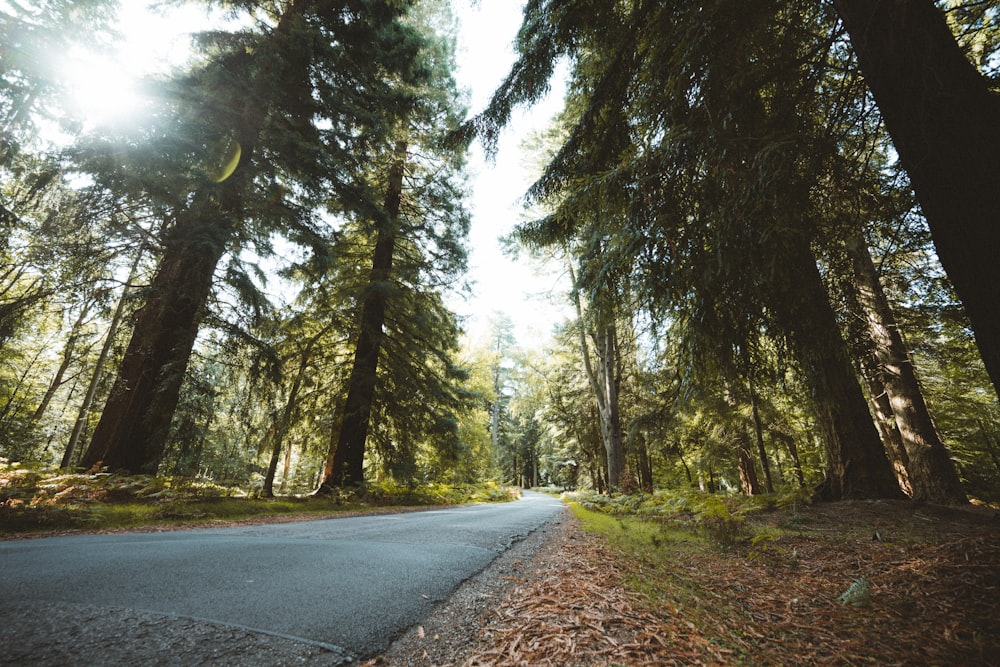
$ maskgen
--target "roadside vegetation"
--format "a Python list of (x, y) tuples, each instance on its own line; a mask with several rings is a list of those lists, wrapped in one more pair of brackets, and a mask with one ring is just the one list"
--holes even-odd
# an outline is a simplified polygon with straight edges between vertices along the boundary
[(271, 498), (260, 497), (260, 485), (245, 487), (227, 486), (202, 478), (108, 474), (69, 474), (53, 468), (26, 467), (15, 463), (0, 463), (0, 537), (48, 532), (160, 528), (234, 522), (271, 522), (320, 518), (354, 513), (483, 502), (503, 502), (519, 497), (518, 490), (489, 483), (459, 486), (437, 483), (404, 485), (389, 482), (368, 484), (352, 493), (341, 489), (337, 494), (324, 496), (294, 495)]
[[(1000, 612), (995, 583), (1000, 580), (1000, 514), (992, 507), (947, 507), (888, 500), (813, 504), (791, 497), (764, 502), (683, 492), (612, 498), (587, 493), (566, 495), (585, 530), (601, 537), (606, 553), (598, 558), (617, 571), (616, 583), (635, 594), (637, 607), (657, 618), (657, 625), (646, 630), (669, 640), (673, 655), (715, 664), (992, 664), (1000, 650)], [(627, 664), (670, 664), (666, 656), (627, 655)], [(646, 642), (648, 651), (660, 650), (655, 642)]]

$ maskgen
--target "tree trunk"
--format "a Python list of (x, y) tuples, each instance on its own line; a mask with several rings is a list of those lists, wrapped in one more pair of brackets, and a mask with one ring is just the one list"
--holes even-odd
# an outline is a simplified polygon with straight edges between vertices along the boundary
[(30, 420), (31, 427), (38, 423), (44, 415), (48, 407), (59, 388), (63, 385), (65, 374), (72, 362), (77, 342), (80, 336), (80, 331), (89, 312), (91, 302), (87, 301), (83, 305), (79, 314), (72, 327), (62, 353), (62, 358), (56, 372), (40, 402)]
[(124, 310), (128, 300), (131, 286), (135, 281), (143, 253), (141, 249), (136, 254), (131, 267), (130, 272), (109, 324), (102, 347), (90, 378), (86, 392), (60, 465), (62, 469), (67, 469), (71, 466), (73, 457), (84, 428), (87, 422), (92, 404), (104, 372), (104, 367), (107, 361), (124, 314)]
[(875, 420), (881, 434), (894, 472), (901, 488), (908, 496), (912, 496), (912, 486), (909, 481), (908, 464), (908, 458), (901, 434), (893, 414), (892, 409), (885, 386), (877, 367), (877, 363), (873, 358), (869, 360), (861, 360), (862, 374), (869, 387), (870, 402), (875, 416)]
[(771, 430), (771, 436), (785, 444), (786, 448), (793, 463), (793, 467), (799, 487), (805, 487), (805, 480), (797, 447), (793, 436), (778, 430)]
[(827, 477), (816, 493), (823, 500), (902, 497), (849, 358), (816, 263), (808, 244), (804, 238), (789, 238), (784, 253), (785, 280), (776, 280), (774, 298), (771, 306), (792, 347), (811, 393), (827, 456)]
[(232, 232), (232, 226), (224, 213), (213, 225), (196, 212), (191, 217), (178, 223), (168, 234), (162, 259), (152, 282), (147, 303), (137, 312), (132, 336), (100, 420), (81, 462), (84, 469), (102, 465), (113, 471), (125, 471), (135, 474), (155, 474), (166, 445), (168, 431), (179, 397), (179, 391), (212, 285), (214, 272)]
[(750, 439), (746, 431), (738, 427), (733, 430), (732, 435), (737, 453), (741, 492), (746, 496), (760, 495), (760, 487), (754, 464)]
[(82, 464), (86, 468), (102, 465), (116, 471), (155, 474), (165, 449), (169, 427), (179, 399), (179, 392), (211, 290), (215, 269), (243, 216), (243, 191), (250, 181), (255, 148), (275, 100), (270, 86), (286, 77), (291, 62), (282, 58), (290, 44), (294, 20), (314, 3), (294, 0), (286, 5), (272, 36), (272, 53), (261, 56), (263, 64), (242, 99), (225, 101), (233, 104), (231, 117), (235, 139), (241, 151), (235, 170), (223, 182), (204, 185), (191, 196), (191, 203), (165, 235), (163, 254), (152, 282), (147, 302), (136, 314), (135, 327), (113, 387)]
[(991, 83), (967, 60), (941, 12), (931, 0), (833, 0), (849, 32), (860, 66), (926, 217), (939, 258), (965, 308), (989, 377), (1000, 396), (1000, 303), (995, 296), (1000, 280), (1000, 265), (996, 255), (1000, 242), (996, 194), (1000, 187), (1000, 97), (991, 90)]
[(654, 492), (652, 464), (646, 439), (643, 433), (636, 431), (632, 446), (635, 452), (639, 481), (641, 489), (648, 494)]
[(618, 395), (618, 381), (617, 374), (618, 352), (616, 328), (612, 325), (603, 327), (595, 339), (598, 361), (597, 383), (600, 397), (598, 404), (601, 417), (602, 434), (608, 462), (608, 476), (609, 486), (614, 490), (621, 490), (625, 465), (624, 449)]
[(292, 461), (293, 443), (289, 443), (289, 445), (285, 448), (285, 452), (281, 482), (279, 488), (279, 493), (285, 493), (286, 491), (291, 469)]
[(311, 344), (302, 356), (298, 370), (290, 388), (286, 403), (278, 419), (275, 430), (272, 451), (262, 488), (262, 495), (267, 498), (274, 498), (273, 485), (285, 437), (291, 423), (293, 413), (297, 405), (299, 393), (304, 375), (310, 360)]
[(617, 372), (618, 358), (617, 333), (614, 325), (599, 325), (599, 331), (591, 335), (598, 361), (596, 370), (591, 358), (581, 300), (576, 285), (575, 272), (570, 264), (569, 271), (574, 288), (573, 293), (578, 323), (578, 335), (586, 374), (597, 404), (602, 440), (605, 450), (607, 466), (607, 479), (609, 491), (618, 491), (621, 487), (624, 468), (624, 449), (620, 421)]
[(773, 494), (775, 490), (773, 484), (769, 460), (767, 455), (763, 433), (763, 425), (760, 414), (758, 405), (759, 401), (756, 391), (751, 380), (748, 387), (749, 391), (757, 448), (763, 471), (767, 493)]
[(728, 409), (726, 431), (736, 454), (740, 480), (740, 488), (742, 493), (747, 496), (759, 495), (760, 491), (759, 481), (757, 477), (752, 454), (750, 438), (743, 426), (743, 420), (738, 411), (739, 401), (730, 388), (728, 381), (724, 399)]
[(852, 261), (860, 303), (865, 315), (893, 416), (907, 454), (907, 470), (914, 500), (927, 501), (945, 504), (966, 504), (967, 499), (949, 453), (940, 439), (918, 385), (915, 372), (889, 304), (878, 278), (877, 272), (866, 244), (860, 235), (853, 235), (844, 242)]
[(407, 145), (405, 141), (398, 141), (395, 147), (395, 157), (389, 172), (383, 219), (378, 226), (369, 283), (364, 295), (358, 338), (336, 450), (333, 454), (332, 469), (320, 487), (321, 492), (324, 488), (360, 486), (364, 481), (364, 457), (377, 378), (378, 360), (385, 334), (383, 330), (387, 305), (392, 287), (391, 271), (398, 228)]
[[(284, 409), (277, 422), (271, 456), (262, 489), (264, 497), (274, 497), (273, 484), (285, 437), (291, 424), (293, 414), (298, 403), (298, 397), (306, 372), (312, 359), (312, 353), (315, 345), (328, 331), (330, 327), (325, 327), (307, 341), (300, 354), (299, 365), (291, 385)], [(285, 476), (287, 477), (290, 460), (290, 447), (288, 447), (289, 455), (286, 459)]]

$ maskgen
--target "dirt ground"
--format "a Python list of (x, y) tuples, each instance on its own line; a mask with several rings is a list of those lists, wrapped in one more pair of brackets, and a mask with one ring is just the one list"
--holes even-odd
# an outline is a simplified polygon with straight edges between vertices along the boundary
[[(574, 518), (565, 519), (551, 538), (482, 612), (456, 619), (454, 609), (412, 630), (387, 653), (367, 665), (426, 665), (478, 667), (509, 665), (1000, 665), (1000, 514), (989, 509), (921, 506), (905, 502), (851, 501), (762, 515), (753, 530), (760, 537), (728, 550), (690, 552), (676, 560), (626, 559), (595, 537), (580, 530)], [(645, 593), (631, 592), (625, 582)]]

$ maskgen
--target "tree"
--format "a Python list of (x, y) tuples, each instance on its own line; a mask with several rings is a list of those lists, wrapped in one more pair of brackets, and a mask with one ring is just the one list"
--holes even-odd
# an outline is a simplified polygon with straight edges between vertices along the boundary
[(763, 8), (720, 2), (710, 14), (687, 4), (632, 3), (596, 12), (588, 3), (528, 3), (519, 43), (522, 55), (484, 113), (469, 122), (465, 130), (489, 138), (515, 104), (532, 100), (544, 86), (556, 56), (565, 52), (575, 58), (569, 133), (529, 195), (534, 200), (556, 200), (559, 208), (528, 231), (537, 239), (558, 241), (571, 235), (590, 237), (584, 222), (589, 211), (614, 209), (615, 217), (605, 215), (607, 243), (600, 275), (615, 275), (617, 267), (632, 264), (640, 301), (684, 317), (702, 336), (699, 344), (725, 359), (756, 336), (761, 328), (785, 339), (809, 385), (827, 452), (829, 480), (820, 492), (828, 497), (894, 497), (899, 493), (842, 340), (811, 247), (821, 218), (813, 196), (838, 147), (824, 131), (821, 76), (834, 40), (812, 28), (832, 25), (830, 14), (820, 9), (790, 8), (775, 3)]
[(364, 480), (364, 456), (377, 380), (378, 362), (383, 343), (387, 304), (392, 288), (392, 273), (394, 252), (399, 229), (403, 179), (406, 160), (407, 143), (399, 140), (396, 144), (387, 179), (384, 212), (379, 220), (371, 263), (369, 283), (364, 293), (352, 371), (349, 379), (337, 445), (333, 455), (332, 465), (323, 482), (323, 487), (349, 487), (361, 485)]
[[(621, 491), (625, 464), (625, 457), (619, 397), (621, 378), (621, 358), (614, 310), (605, 303), (589, 311), (585, 317), (580, 295), (581, 286), (574, 277), (573, 298), (576, 309), (580, 351), (584, 367), (597, 408), (607, 464), (607, 483), (611, 491)], [(594, 356), (590, 355), (593, 344)]]
[[(256, 32), (208, 35), (209, 56), (199, 68), (176, 84), (178, 112), (174, 129), (182, 134), (160, 142), (168, 154), (151, 169), (166, 171), (167, 192), (148, 170), (137, 177), (110, 167), (101, 153), (91, 163), (99, 182), (113, 188), (145, 188), (146, 196), (162, 196), (169, 216), (160, 260), (145, 306), (137, 313), (133, 334), (113, 388), (82, 464), (89, 467), (101, 463), (111, 469), (152, 473), (156, 471), (219, 260), (231, 246), (256, 229), (265, 236), (283, 228), (294, 241), (315, 239), (313, 209), (320, 195), (335, 194), (338, 206), (372, 208), (353, 179), (371, 141), (378, 137), (386, 115), (390, 116), (408, 100), (388, 85), (384, 73), (408, 70), (416, 47), (412, 33), (398, 22), (404, 8), (397, 3), (371, 3), (342, 12), (337, 3), (300, 0), (255, 15), (261, 19)], [(148, 166), (150, 146), (142, 144), (135, 161)], [(192, 174), (189, 163), (193, 156), (207, 166)], [(170, 196), (176, 191), (185, 195), (180, 201)], [(177, 170), (187, 161), (186, 172)]]
[[(967, 312), (981, 355), (996, 391), (1000, 394), (1000, 308), (995, 297), (995, 285), (1000, 284), (1000, 265), (996, 262), (995, 249), (1000, 246), (1000, 225), (996, 225), (997, 205), (992, 193), (997, 190), (1000, 171), (1000, 99), (993, 83), (967, 58), (949, 26), (944, 13), (930, 0), (834, 0), (834, 5), (845, 23), (861, 69), (929, 224), (937, 254)], [(980, 56), (983, 63), (989, 63), (995, 43)], [(995, 12), (988, 2), (986, 11)]]
[(365, 480), (364, 466), (370, 438), (385, 470), (397, 479), (413, 480), (419, 465), (421, 444), (435, 450), (438, 464), (445, 463), (459, 449), (457, 412), (469, 398), (460, 387), (466, 375), (452, 360), (459, 332), (454, 317), (444, 306), (441, 295), (465, 269), (464, 241), (470, 220), (461, 203), (460, 177), (465, 155), (441, 145), (441, 138), (458, 122), (460, 111), (452, 73), (454, 45), (450, 39), (435, 32), (447, 28), (451, 17), (443, 3), (429, 2), (416, 6), (408, 21), (421, 40), (412, 71), (396, 83), (415, 97), (415, 103), (392, 130), (392, 144), (370, 177), (384, 190), (383, 205), (352, 221), (359, 245), (371, 254), (357, 266), (371, 267), (355, 297), (357, 303), (353, 363), (337, 425), (336, 442), (331, 441), (329, 464), (321, 488), (360, 486)]
[(914, 367), (905, 346), (894, 315), (883, 291), (867, 245), (857, 234), (846, 239), (847, 252), (852, 261), (861, 303), (866, 315), (882, 379), (896, 427), (906, 451), (907, 478), (912, 486), (912, 497), (917, 500), (948, 504), (968, 502), (948, 452), (937, 433), (918, 383)]

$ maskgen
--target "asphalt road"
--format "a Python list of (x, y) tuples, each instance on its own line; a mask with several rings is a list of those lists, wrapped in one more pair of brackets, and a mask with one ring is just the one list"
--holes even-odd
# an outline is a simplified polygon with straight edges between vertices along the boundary
[(527, 491), (521, 500), (510, 503), (469, 506), (420, 512), (219, 529), (203, 529), (161, 533), (71, 536), (0, 542), (0, 622), (6, 629), (5, 637), (18, 637), (17, 623), (27, 623), (26, 604), (35, 610), (83, 605), (205, 621), (311, 642), (361, 657), (381, 652), (403, 630), (419, 622), (437, 601), (444, 600), (465, 580), (480, 571), (506, 549), (555, 516), (563, 506), (559, 500)]

